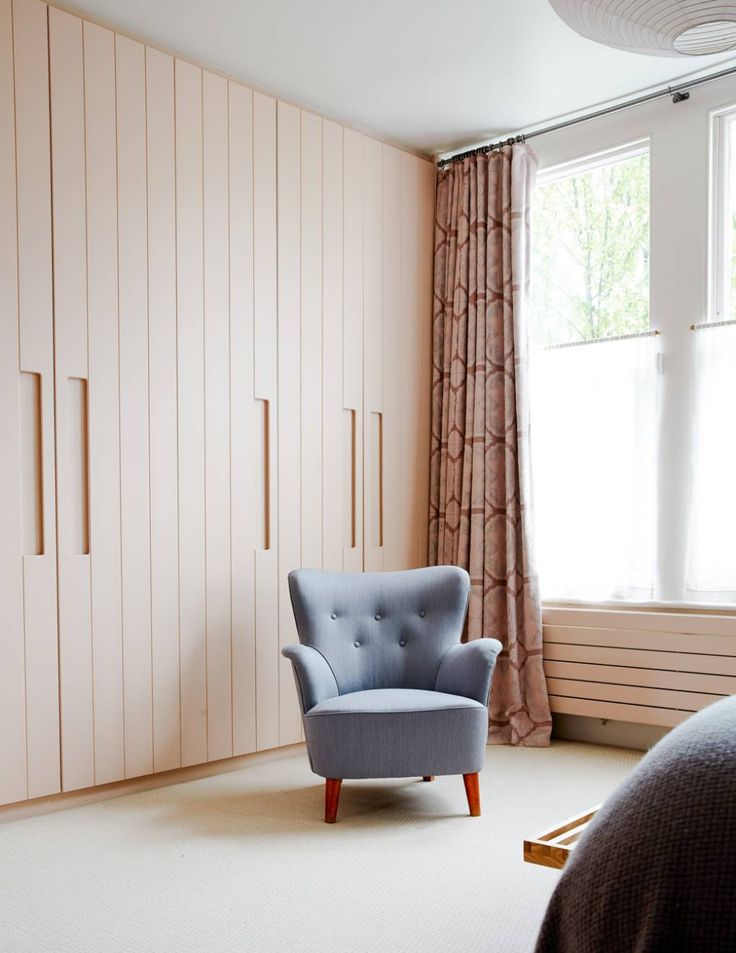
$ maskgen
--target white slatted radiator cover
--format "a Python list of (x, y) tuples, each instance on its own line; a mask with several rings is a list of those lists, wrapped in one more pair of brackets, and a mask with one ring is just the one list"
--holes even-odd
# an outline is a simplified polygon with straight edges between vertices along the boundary
[(722, 697), (736, 693), (736, 616), (623, 610), (564, 608), (544, 608), (544, 663), (552, 712), (660, 726), (673, 727), (693, 713)]

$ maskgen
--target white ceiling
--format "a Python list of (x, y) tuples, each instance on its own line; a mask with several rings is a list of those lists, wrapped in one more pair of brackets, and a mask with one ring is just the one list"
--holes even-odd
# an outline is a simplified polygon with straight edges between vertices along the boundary
[(727, 56), (669, 59), (618, 52), (577, 36), (557, 17), (546, 0), (70, 0), (76, 8), (171, 50), (237, 76), (259, 88), (392, 141), (426, 153), (439, 152), (525, 128), (700, 71), (736, 62)]

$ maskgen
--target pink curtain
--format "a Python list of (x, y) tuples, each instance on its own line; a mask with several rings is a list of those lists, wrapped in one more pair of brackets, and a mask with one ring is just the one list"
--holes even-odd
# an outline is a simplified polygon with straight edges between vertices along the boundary
[(438, 173), (435, 228), (430, 556), (432, 564), (457, 564), (467, 569), (472, 579), (467, 638), (497, 637), (504, 646), (495, 674), (490, 707), (490, 741), (543, 747), (549, 744), (551, 719), (542, 662), (542, 628), (538, 585), (531, 557), (530, 465), (527, 379), (528, 357), (526, 304), (529, 278), (529, 206), (536, 170), (535, 153), (522, 143), (452, 163)]

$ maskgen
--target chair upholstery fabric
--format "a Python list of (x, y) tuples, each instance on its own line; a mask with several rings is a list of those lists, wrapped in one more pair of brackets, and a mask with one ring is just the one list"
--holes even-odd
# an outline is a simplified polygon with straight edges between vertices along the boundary
[(468, 602), (469, 578), (464, 571), (455, 567), (435, 567), (430, 569), (390, 573), (361, 574), (298, 570), (289, 575), (289, 584), (300, 642), (313, 646), (328, 660), (335, 676), (340, 694), (366, 689), (392, 687), (433, 690), (438, 667), (442, 657), (460, 638)]
[(319, 704), (304, 716), (305, 732), (313, 770), (320, 776), (331, 777), (338, 768), (340, 778), (381, 778), (472, 773), (482, 769), (487, 735), (487, 708), (474, 700), (444, 693), (411, 689), (373, 689), (331, 698)]
[(303, 712), (307, 712), (323, 700), (339, 694), (334, 674), (328, 662), (320, 652), (312, 646), (299, 644), (285, 647), (282, 652), (284, 656), (292, 661), (297, 691)]
[(402, 572), (353, 574), (298, 569), (289, 575), (289, 586), (301, 645), (285, 647), (283, 654), (292, 661), (312, 769), (325, 778), (373, 778), (475, 773), (483, 767), (488, 726), (487, 704), (494, 664), (502, 645), (493, 638), (460, 644), (469, 591), (468, 573), (456, 567), (444, 566)]

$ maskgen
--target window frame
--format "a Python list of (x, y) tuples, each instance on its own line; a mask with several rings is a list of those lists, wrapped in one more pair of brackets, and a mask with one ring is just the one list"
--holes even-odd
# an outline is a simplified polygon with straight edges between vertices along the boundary
[[(645, 154), (649, 155), (651, 150), (650, 138), (646, 136), (632, 141), (610, 147), (593, 153), (587, 154), (553, 165), (540, 168), (536, 178), (536, 187), (542, 186), (559, 179), (587, 172), (617, 162)], [(650, 189), (651, 187), (651, 168), (650, 170)]]
[(732, 144), (731, 127), (736, 121), (736, 103), (730, 106), (712, 111), (710, 115), (710, 150), (711, 154), (709, 192), (709, 268), (707, 324), (731, 319), (730, 268), (729, 216), (731, 204), (731, 196), (734, 186), (729, 180), (732, 155)]
[(638, 603), (544, 598), (544, 606), (569, 607), (577, 611), (601, 609), (625, 612), (661, 612), (736, 615), (735, 604), (687, 602), (684, 597), (684, 567), (687, 545), (687, 510), (690, 494), (689, 472), (692, 449), (692, 415), (694, 336), (690, 327), (713, 320), (714, 212), (720, 199), (713, 194), (718, 177), (712, 172), (716, 155), (713, 116), (736, 113), (736, 77), (726, 77), (700, 88), (687, 100), (673, 104), (667, 97), (544, 135), (533, 143), (539, 162), (538, 183), (649, 140), (650, 160), (650, 325), (660, 331), (660, 370), (663, 374), (660, 431), (658, 499), (661, 513), (657, 535), (657, 583), (654, 600)]

